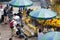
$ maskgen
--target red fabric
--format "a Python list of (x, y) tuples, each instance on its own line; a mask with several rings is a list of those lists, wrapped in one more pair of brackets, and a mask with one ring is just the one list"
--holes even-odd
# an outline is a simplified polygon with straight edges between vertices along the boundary
[(14, 21), (11, 21), (10, 23), (10, 27), (14, 27), (13, 26)]

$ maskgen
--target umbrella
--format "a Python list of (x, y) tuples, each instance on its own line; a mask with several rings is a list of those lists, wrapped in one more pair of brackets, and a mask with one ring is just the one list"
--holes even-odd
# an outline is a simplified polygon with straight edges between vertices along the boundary
[(32, 18), (39, 19), (50, 19), (56, 17), (57, 14), (55, 14), (57, 13), (49, 9), (40, 8), (42, 9), (35, 10), (29, 13), (31, 14), (29, 14)]
[(10, 1), (9, 5), (11, 6), (18, 7), (24, 7), (31, 6), (33, 4), (32, 1), (28, 0), (14, 0)]
[(43, 35), (42, 39), (41, 37), (40, 40), (60, 40), (60, 32), (48, 32), (50, 33), (45, 33), (47, 34)]

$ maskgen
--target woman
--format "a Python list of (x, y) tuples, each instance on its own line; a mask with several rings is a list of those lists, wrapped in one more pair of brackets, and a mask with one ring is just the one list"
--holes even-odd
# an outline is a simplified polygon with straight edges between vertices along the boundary
[(3, 19), (4, 17), (3, 21), (4, 19), (3, 24), (6, 24), (8, 20), (7, 12), (9, 8), (8, 4), (4, 9), (3, 12), (4, 12), (3, 15)]
[(44, 35), (42, 30), (40, 29), (39, 28), (38, 36), (38, 40), (40, 40), (41, 37), (42, 39), (43, 35)]

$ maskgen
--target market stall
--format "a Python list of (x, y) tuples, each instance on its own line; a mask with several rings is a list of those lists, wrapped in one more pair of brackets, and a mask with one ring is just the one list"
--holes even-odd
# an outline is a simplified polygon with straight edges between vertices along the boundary
[[(38, 9), (33, 11), (29, 14), (32, 19), (34, 20), (35, 26), (38, 26), (39, 29), (42, 25), (43, 28), (45, 25), (46, 20), (49, 20), (46, 22), (52, 21), (50, 20), (54, 18), (55, 18), (57, 14), (55, 14), (57, 13), (49, 9), (40, 8), (42, 9)], [(33, 22), (33, 21), (31, 22), (32, 24)], [(39, 23), (40, 23), (40, 24), (39, 25)], [(47, 23), (47, 24), (48, 24), (49, 23)]]
[(29, 16), (25, 19), (25, 22), (29, 29), (28, 31), (31, 33), (30, 36), (34, 36), (37, 32), (38, 27), (36, 27), (30, 23), (31, 20)]
[[(45, 24), (48, 25), (59, 27), (60, 27), (60, 19), (56, 19), (58, 18), (54, 19), (50, 20), (52, 21), (47, 22), (47, 20)], [(48, 23), (50, 22), (50, 24)]]

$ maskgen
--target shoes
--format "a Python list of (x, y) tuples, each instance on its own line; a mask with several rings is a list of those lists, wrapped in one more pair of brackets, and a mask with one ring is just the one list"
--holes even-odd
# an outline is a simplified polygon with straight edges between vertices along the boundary
[(9, 40), (12, 40), (12, 38), (9, 38)]

